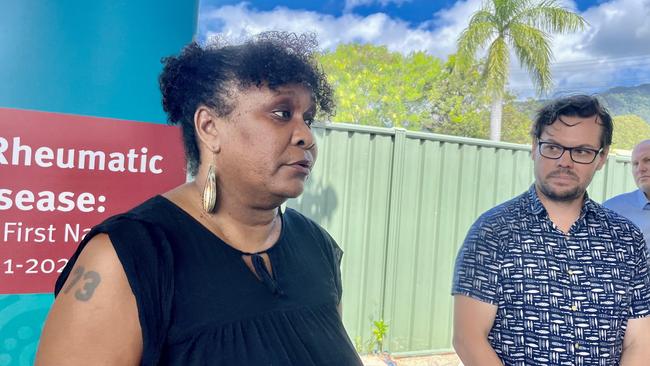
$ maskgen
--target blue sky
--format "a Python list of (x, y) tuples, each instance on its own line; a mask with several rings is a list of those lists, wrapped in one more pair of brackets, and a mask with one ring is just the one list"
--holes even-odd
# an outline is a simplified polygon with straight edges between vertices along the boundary
[[(336, 0), (313, 1), (297, 0), (254, 0), (249, 2), (252, 8), (262, 11), (271, 11), (278, 7), (307, 10), (335, 16), (340, 16), (346, 12), (352, 12), (365, 16), (380, 12), (387, 13), (394, 17), (416, 24), (430, 20), (437, 11), (447, 8), (451, 8), (457, 1), (453, 0), (386, 0), (382, 1), (362, 0), (350, 0), (346, 1)], [(201, 6), (205, 8), (229, 5), (236, 5), (242, 2), (234, 0), (202, 0)], [(582, 11), (604, 2), (596, 0), (580, 0), (574, 2), (577, 9)]]
[[(309, 31), (317, 33), (322, 49), (332, 49), (342, 43), (358, 42), (385, 45), (391, 50), (407, 54), (414, 51), (423, 51), (443, 59), (455, 51), (455, 41), (473, 12), (480, 8), (483, 0), (328, 0), (321, 1), (275, 0), (250, 0), (245, 2), (230, 0), (200, 0), (199, 39), (203, 40), (217, 34), (236, 39), (267, 30)], [(554, 62), (552, 66), (556, 87), (551, 94), (561, 94), (581, 92), (595, 92), (616, 86), (631, 86), (650, 82), (650, 0), (558, 0), (561, 5), (577, 12), (587, 20), (589, 25), (584, 31), (574, 34), (555, 36), (553, 40)], [(534, 95), (534, 88), (527, 75), (512, 56), (510, 89), (522, 98)]]

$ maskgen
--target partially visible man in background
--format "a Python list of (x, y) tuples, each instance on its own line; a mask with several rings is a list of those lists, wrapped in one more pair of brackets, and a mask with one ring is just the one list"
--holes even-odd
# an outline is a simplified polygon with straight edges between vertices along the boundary
[(632, 153), (632, 171), (636, 185), (639, 186), (637, 190), (616, 196), (604, 202), (603, 205), (629, 219), (637, 225), (641, 230), (644, 236), (646, 244), (650, 251), (650, 138), (636, 145)]

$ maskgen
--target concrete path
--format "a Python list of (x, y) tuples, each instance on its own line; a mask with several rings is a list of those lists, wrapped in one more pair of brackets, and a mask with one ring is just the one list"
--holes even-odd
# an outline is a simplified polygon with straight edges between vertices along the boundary
[(361, 356), (363, 363), (364, 361), (364, 366), (389, 366), (387, 365), (396, 366), (463, 366), (459, 358), (453, 353), (446, 354), (439, 354), (427, 356), (409, 357), (395, 358), (397, 357), (389, 358), (385, 356)]

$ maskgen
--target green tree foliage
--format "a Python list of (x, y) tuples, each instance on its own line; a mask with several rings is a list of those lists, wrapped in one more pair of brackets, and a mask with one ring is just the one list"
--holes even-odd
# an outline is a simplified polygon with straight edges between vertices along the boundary
[(334, 88), (337, 105), (337, 112), (332, 121), (387, 127), (402, 127), (420, 130), (423, 121), (428, 120), (430, 113), (430, 96), (434, 87), (441, 78), (443, 65), (441, 61), (424, 53), (416, 53), (406, 56), (396, 52), (391, 52), (384, 46), (345, 44), (337, 47), (335, 51), (322, 54), (319, 59)]
[(485, 90), (485, 84), (479, 73), (479, 65), (461, 70), (457, 70), (457, 58), (453, 54), (445, 64), (440, 78), (435, 85), (430, 95), (431, 97), (430, 103), (431, 107), (429, 121), (424, 122), (422, 126), (424, 130), (436, 133), (479, 138), (487, 138), (489, 131), (487, 122), (489, 117), (489, 100)]
[[(332, 121), (387, 127), (401, 127), (413, 130), (477, 138), (489, 138), (490, 97), (481, 70), (485, 65), (474, 63), (469, 66), (459, 67), (459, 59), (454, 54), (445, 62), (425, 53), (419, 52), (405, 56), (381, 46), (353, 44), (341, 45), (334, 51), (322, 54), (318, 57), (335, 89), (337, 112)], [(529, 133), (533, 118), (546, 101), (531, 99), (521, 102), (505, 91), (503, 97), (503, 126), (502, 141), (529, 144), (531, 140)], [(635, 114), (615, 116), (614, 148), (630, 149), (641, 139), (650, 135), (650, 125)], [(616, 108), (622, 109), (621, 105), (632, 107), (635, 103), (637, 109), (646, 107), (643, 98), (650, 98), (642, 87), (624, 89), (618, 88), (605, 92), (602, 96), (612, 113), (616, 113)]]
[(637, 115), (622, 115), (614, 117), (614, 127), (612, 148), (619, 149), (630, 150), (639, 142), (650, 137), (650, 124), (649, 124)]
[(532, 118), (528, 115), (518, 109), (512, 96), (507, 96), (505, 100), (503, 111), (503, 121), (502, 140), (508, 142), (523, 144), (531, 144), (531, 137), (530, 132), (532, 125)]
[(528, 0), (491, 0), (486, 2), (483, 8), (473, 14), (467, 27), (461, 34), (457, 42), (460, 65), (471, 65), (478, 50), (487, 46), (487, 55), (484, 70), (488, 90), (492, 99), (490, 136), (492, 140), (499, 140), (501, 136), (501, 128), (503, 100), (510, 67), (510, 49), (512, 49), (521, 65), (530, 73), (534, 83), (540, 92), (548, 90), (552, 84), (550, 65), (552, 57), (550, 33), (566, 33), (582, 29), (586, 22), (582, 17), (560, 6), (553, 0), (532, 1)]
[(453, 55), (446, 62), (422, 52), (413, 53), (407, 56), (391, 51), (382, 46), (351, 44), (339, 45), (336, 50), (322, 54), (319, 59), (335, 90), (337, 112), (332, 122), (343, 122), (386, 127), (401, 127), (413, 130), (480, 138), (486, 138), (488, 131), (489, 101), (484, 91), (486, 86), (480, 76), (478, 64), (455, 73), (457, 61)]

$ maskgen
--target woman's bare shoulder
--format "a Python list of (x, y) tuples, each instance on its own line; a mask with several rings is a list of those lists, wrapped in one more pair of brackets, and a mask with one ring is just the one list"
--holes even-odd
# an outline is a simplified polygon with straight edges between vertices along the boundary
[(139, 364), (142, 352), (142, 338), (136, 301), (122, 266), (110, 239), (107, 234), (98, 234), (90, 240), (81, 253), (54, 302), (43, 331), (35, 365), (69, 365), (108, 364), (135, 365)]

